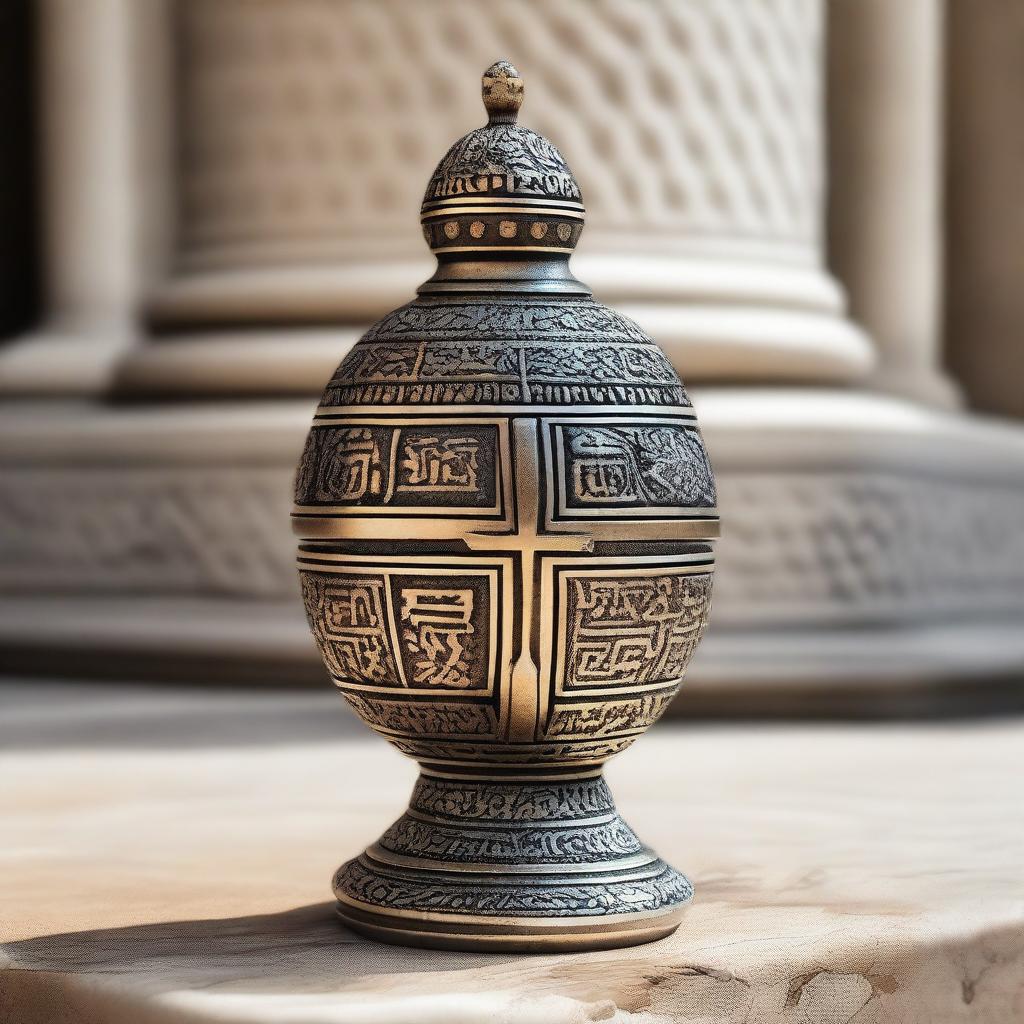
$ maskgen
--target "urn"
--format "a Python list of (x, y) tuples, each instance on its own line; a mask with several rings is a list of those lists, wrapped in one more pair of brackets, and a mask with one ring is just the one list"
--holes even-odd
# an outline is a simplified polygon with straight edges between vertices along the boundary
[(346, 356), (323, 392), (297, 471), (293, 523), (300, 540), (298, 563), (308, 622), (333, 681), (360, 718), (421, 766), (408, 809), (373, 845), (337, 870), (333, 886), (344, 924), (383, 941), (455, 949), (566, 950), (627, 946), (664, 936), (676, 927), (693, 890), (685, 877), (647, 848), (619, 815), (601, 772), (605, 761), (634, 742), (670, 705), (708, 617), (718, 519), (712, 474), (688, 395), (665, 355), (635, 323), (596, 301), (568, 268), (585, 220), (580, 188), (560, 152), (546, 139), (516, 122), (524, 85), (514, 66), (499, 61), (482, 78), (488, 123), (455, 142), (429, 179), (421, 210), (422, 230), (438, 264), (413, 301), (376, 322)]

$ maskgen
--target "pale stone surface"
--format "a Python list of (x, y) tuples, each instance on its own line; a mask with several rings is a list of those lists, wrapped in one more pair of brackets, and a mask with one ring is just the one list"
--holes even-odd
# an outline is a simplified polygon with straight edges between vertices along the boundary
[(333, 922), (326, 884), (335, 865), (378, 834), (404, 806), (415, 767), (359, 727), (335, 695), (238, 694), (37, 684), (3, 687), (0, 772), (4, 822), (0, 1018), (7, 1024), (223, 1022), (310, 1024), (349, 1022), (744, 1022), (1008, 1022), (1024, 1015), (1024, 800), (1014, 776), (1024, 739), (1021, 720), (890, 726), (657, 727), (608, 769), (621, 809), (643, 837), (692, 876), (698, 895), (675, 936), (641, 948), (576, 955), (521, 956), (422, 952), (366, 942)]
[(829, 188), (828, 249), (830, 264), (849, 291), (851, 316), (868, 330), (878, 350), (879, 364), (870, 385), (932, 404), (954, 405), (957, 390), (942, 370), (941, 310), (943, 249), (943, 177), (942, 142), (945, 4), (940, 0), (833, 0), (828, 6), (828, 114)]

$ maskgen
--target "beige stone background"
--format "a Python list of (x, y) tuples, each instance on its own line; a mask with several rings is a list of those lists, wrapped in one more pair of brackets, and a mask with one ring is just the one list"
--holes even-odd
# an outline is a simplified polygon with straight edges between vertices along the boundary
[[(1024, 645), (1024, 6), (1013, 0), (372, 0), (6, 0), (0, 4), (0, 829), (0, 1021), (793, 1021), (1019, 1021), (1024, 1013), (1024, 888), (1019, 775)], [(667, 351), (692, 393), (719, 481), (723, 525), (712, 624), (672, 714), (610, 771), (627, 817), (695, 880), (699, 899), (678, 936), (638, 951), (528, 960), (398, 954), (336, 930), (326, 901), (328, 872), (399, 813), (413, 771), (380, 741), (361, 734), (327, 686), (299, 606), (287, 518), (292, 470), (321, 384), (370, 321), (409, 298), (431, 267), (416, 224), (422, 187), (450, 140), (482, 121), (477, 77), (497, 57), (515, 61), (527, 80), (523, 121), (555, 141), (580, 179), (589, 215), (573, 268), (598, 296), (638, 320)]]
[(574, 266), (600, 297), (633, 316), (664, 346), (693, 393), (716, 469), (724, 519), (713, 622), (682, 701), (694, 709), (849, 709), (988, 700), (992, 687), (1015, 693), (1024, 658), (1024, 444), (1021, 368), (1021, 7), (1012, 1), (634, 0), (522, 0), (491, 6), (464, 0), (14, 0), (6, 6), (7, 240), (1, 289), (7, 337), (0, 345), (0, 659), (11, 671), (318, 685), (324, 679), (298, 607), (287, 518), (291, 471), (319, 387), (367, 323), (409, 297), (430, 266), (415, 220), (422, 184), (451, 139), (480, 121), (477, 75), (499, 53), (521, 64), (529, 86), (524, 118), (564, 149), (584, 188), (589, 220)]

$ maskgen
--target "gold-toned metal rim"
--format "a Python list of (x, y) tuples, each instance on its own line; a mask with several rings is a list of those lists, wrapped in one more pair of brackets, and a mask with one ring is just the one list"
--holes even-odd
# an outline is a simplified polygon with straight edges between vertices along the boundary
[[(433, 759), (420, 761), (421, 765), (425, 762), (432, 766), (432, 771), (420, 773), (435, 779), (465, 781), (471, 782), (486, 781), (513, 783), (557, 782), (562, 781), (579, 781), (598, 777), (602, 774), (604, 762), (608, 758), (603, 758), (599, 761), (580, 761), (580, 770), (574, 772), (562, 773), (523, 771), (523, 765), (510, 764), (506, 766), (488, 763), (481, 765), (480, 762), (446, 762)], [(447, 771), (443, 766), (448, 763), (458, 767), (464, 766), (474, 770), (470, 772)], [(502, 771), (496, 771), (497, 768), (506, 768)], [(515, 774), (517, 770), (522, 774)]]
[(485, 245), (459, 246), (452, 246), (432, 247), (431, 251), (435, 253), (465, 253), (469, 252), (498, 253), (521, 253), (526, 252), (556, 254), (571, 254), (576, 250), (572, 247), (546, 246), (540, 246), (524, 245), (518, 246)]
[(365, 903), (344, 894), (334, 893), (340, 904), (376, 917), (399, 919), (403, 921), (445, 925), (455, 923), (461, 927), (496, 927), (520, 934), (563, 934), (579, 930), (611, 929), (621, 925), (642, 924), (673, 917), (688, 905), (692, 897), (654, 911), (627, 912), (619, 914), (564, 917), (521, 917), (472, 915), (454, 912), (445, 914), (388, 908)]
[[(600, 777), (607, 755), (599, 758), (582, 758), (572, 763), (580, 769), (574, 772), (552, 773), (525, 769), (526, 762), (519, 763), (507, 761), (468, 761), (450, 760), (434, 757), (420, 759), (421, 767), (425, 764), (431, 765), (431, 771), (422, 773), (439, 780), (475, 781), (482, 780), (514, 784), (543, 782), (576, 781)], [(525, 741), (527, 745), (540, 745), (542, 740)], [(397, 738), (407, 741), (411, 739), (407, 734)], [(629, 736), (639, 735), (642, 730)]]
[[(487, 566), (500, 560), (503, 568), (511, 568), (512, 558), (506, 553), (487, 555), (420, 554), (404, 555), (354, 554), (324, 551), (306, 551), (300, 548), (298, 558), (305, 563), (324, 563), (326, 571), (332, 571), (327, 566), (333, 563), (350, 563), (378, 567), (384, 571), (413, 571), (410, 566), (428, 566), (437, 573), (449, 575), (467, 569), (479, 569), (482, 573)], [(423, 571), (417, 567), (416, 572)]]
[(565, 208), (584, 213), (585, 209), (583, 204), (573, 200), (552, 198), (527, 198), (512, 194), (503, 196), (469, 196), (463, 195), (423, 203), (421, 207), (421, 215), (431, 210), (440, 209), (448, 210), (465, 204), (494, 206), (512, 203), (516, 205), (544, 208)]
[[(397, 563), (399, 567), (393, 571), (412, 571), (408, 567), (414, 563), (428, 565), (439, 563), (437, 572), (450, 574), (462, 568), (473, 569), (500, 560), (507, 565), (512, 563), (508, 553), (467, 555), (439, 554), (393, 555), (361, 554), (327, 551), (306, 551), (300, 548), (297, 558), (305, 565), (340, 563), (365, 564), (391, 571), (391, 563)], [(631, 566), (657, 566), (671, 560), (673, 570), (683, 573), (704, 573), (709, 571), (715, 557), (710, 552), (698, 551), (666, 555), (652, 554), (633, 556), (629, 559)], [(585, 567), (621, 565), (622, 555), (599, 555), (586, 557)], [(560, 568), (571, 568), (578, 564), (574, 561), (567, 561), (557, 556), (552, 556)], [(616, 570), (616, 574), (627, 574), (633, 571), (630, 567)]]
[(441, 517), (447, 520), (480, 521), (493, 528), (495, 521), (501, 521), (502, 507), (496, 502), (494, 506), (477, 507), (469, 506), (450, 506), (440, 505), (419, 507), (407, 505), (399, 505), (367, 507), (363, 505), (305, 505), (296, 503), (292, 509), (292, 515), (297, 517), (321, 515), (325, 517), (338, 516), (347, 516), (366, 519), (374, 517), (401, 518), (413, 521)]
[[(466, 826), (475, 829), (507, 830), (508, 826), (506, 822), (487, 819), (473, 819), (455, 818), (429, 814), (410, 807), (404, 812), (407, 817), (430, 824), (445, 826)], [(601, 815), (581, 818), (546, 819), (542, 818), (530, 819), (530, 823), (538, 827), (557, 829), (564, 828), (599, 826), (607, 824), (619, 817), (616, 811)]]
[[(407, 539), (436, 539), (439, 535), (435, 527), (424, 533), (423, 527), (435, 522), (428, 517), (383, 519), (350, 514), (324, 515), (315, 513), (324, 511), (307, 506), (296, 506), (291, 515), (293, 533), (302, 539), (315, 540), (372, 539), (390, 540)], [(699, 519), (647, 520), (622, 520), (634, 530), (636, 538), (642, 540), (695, 541), (719, 539), (721, 533), (720, 522), (716, 512), (711, 516)], [(582, 519), (577, 522), (565, 520), (550, 527), (553, 545), (557, 540), (558, 530), (585, 529), (596, 541), (604, 538), (615, 539), (620, 535), (612, 524), (601, 524)], [(493, 530), (500, 520), (460, 519), (447, 523), (449, 530), (456, 523), (466, 530)]]
[[(466, 294), (495, 296), (505, 294), (514, 295), (523, 295), (523, 283), (515, 280), (479, 280), (469, 281), (456, 279), (448, 280), (437, 280), (431, 279), (417, 288), (417, 295), (429, 297), (441, 296), (446, 297), (453, 294), (466, 295)], [(529, 289), (532, 295), (543, 297), (589, 297), (593, 292), (587, 287), (576, 280), (551, 283), (550, 287), (539, 281)]]
[[(429, 221), (450, 219), (456, 213), (460, 215), (479, 214), (497, 215), (512, 214), (522, 214), (536, 216), (541, 212), (538, 208), (517, 205), (501, 206), (496, 204), (492, 206), (469, 206), (426, 212), (421, 215), (421, 224)], [(568, 210), (558, 210), (550, 206), (547, 211), (548, 216), (584, 221), (584, 215), (582, 211)]]
[(555, 416), (571, 420), (584, 419), (597, 415), (603, 418), (621, 411), (628, 412), (629, 419), (653, 417), (696, 421), (696, 413), (691, 406), (652, 406), (648, 405), (616, 406), (527, 404), (489, 405), (467, 403), (463, 406), (448, 404), (432, 406), (414, 405), (377, 406), (337, 405), (319, 405), (314, 414), (316, 418), (371, 418), (385, 424), (392, 419), (416, 416), (435, 422), (439, 419), (457, 418), (460, 423), (467, 417), (495, 416), (512, 419), (520, 417), (533, 418)]
[(445, 950), (502, 953), (552, 953), (598, 951), (640, 945), (664, 938), (676, 930), (681, 919), (683, 907), (669, 917), (659, 918), (649, 925), (599, 931), (571, 928), (558, 933), (541, 934), (526, 932), (493, 933), (449, 930), (442, 931), (400, 927), (378, 918), (360, 915), (339, 905), (337, 912), (340, 921), (354, 931), (374, 940), (413, 947)]

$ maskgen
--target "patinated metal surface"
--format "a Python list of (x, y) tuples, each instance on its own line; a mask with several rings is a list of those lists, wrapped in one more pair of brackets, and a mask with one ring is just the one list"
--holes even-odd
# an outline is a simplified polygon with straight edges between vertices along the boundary
[(517, 70), (502, 61), (485, 72), (482, 91), (490, 122), (454, 143), (431, 178), (422, 206), (423, 231), (439, 269), (411, 302), (376, 323), (346, 357), (323, 394), (298, 471), (294, 514), (303, 592), (311, 628), (337, 687), (364, 721), (421, 764), (422, 773), (408, 810), (369, 850), (340, 868), (333, 882), (341, 916), (352, 927), (390, 941), (462, 948), (537, 949), (601, 948), (644, 942), (671, 932), (692, 892), (689, 882), (642, 844), (618, 814), (600, 771), (606, 759), (631, 744), (670, 704), (707, 620), (718, 522), (712, 473), (686, 392), (666, 357), (633, 322), (595, 301), (567, 266), (584, 221), (580, 189), (560, 153), (546, 139), (515, 123), (524, 88)]

